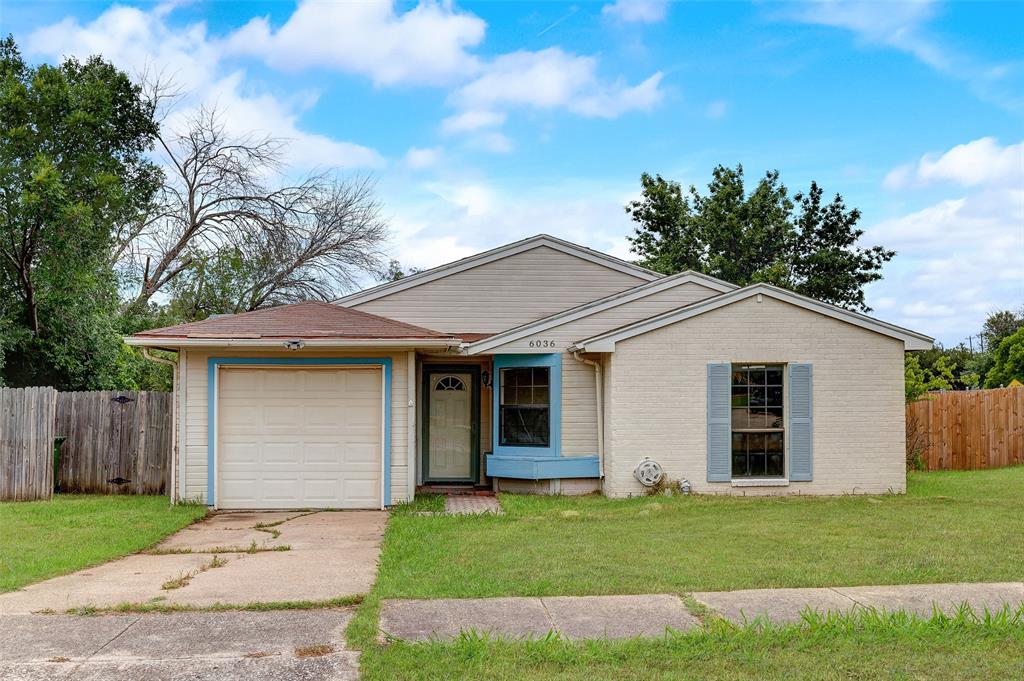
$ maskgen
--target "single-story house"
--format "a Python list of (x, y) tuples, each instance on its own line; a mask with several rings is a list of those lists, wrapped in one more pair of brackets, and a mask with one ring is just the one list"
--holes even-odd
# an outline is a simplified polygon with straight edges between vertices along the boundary
[(694, 492), (737, 494), (828, 494), (904, 492), (904, 351), (930, 349), (931, 337), (768, 285), (737, 286), (692, 271), (665, 276), (611, 256), (543, 234), (346, 296), (332, 303), (306, 302), (142, 332), (126, 339), (132, 345), (176, 351), (173, 498), (203, 501), (218, 508), (379, 508), (410, 500), (420, 486), (483, 485), (506, 491), (573, 494), (599, 491), (616, 498), (644, 493), (637, 466), (657, 464), (668, 480), (688, 479)]

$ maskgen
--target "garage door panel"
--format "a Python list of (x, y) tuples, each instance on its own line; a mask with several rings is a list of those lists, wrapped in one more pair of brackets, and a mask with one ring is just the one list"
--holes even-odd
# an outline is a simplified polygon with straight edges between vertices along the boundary
[(262, 386), (263, 375), (259, 372), (234, 372), (230, 384), (221, 383), (220, 388), (220, 397), (252, 394), (260, 390)]
[(332, 429), (336, 427), (338, 419), (344, 415), (346, 402), (343, 400), (325, 400), (309, 406), (303, 413), (304, 424), (309, 428), (328, 428)]
[(364, 371), (351, 371), (346, 373), (343, 378), (346, 393), (355, 395), (358, 394), (364, 396), (368, 395), (379, 394), (379, 372), (362, 370)]
[(283, 442), (263, 442), (262, 451), (261, 463), (266, 466), (286, 466), (294, 469), (302, 463), (302, 455), (301, 448), (292, 438)]
[(260, 407), (263, 422), (261, 425), (270, 431), (295, 432), (295, 426), (302, 423), (303, 415), (303, 406), (292, 401), (288, 401), (277, 399), (274, 404), (265, 404)]
[(347, 402), (341, 406), (342, 412), (345, 419), (350, 421), (367, 431), (372, 430), (375, 426), (379, 429), (380, 421), (380, 405), (367, 405), (365, 401), (361, 403), (353, 402)]
[[(303, 447), (303, 454), (302, 459), (304, 464), (317, 467), (318, 470), (323, 470), (325, 466), (329, 470), (338, 471), (348, 467), (349, 458), (344, 443), (337, 441), (329, 441), (325, 442), (306, 442)], [(338, 456), (340, 450), (342, 457)]]
[(298, 390), (302, 390), (306, 371), (287, 369), (269, 369), (262, 372), (263, 381), (262, 386), (263, 391), (271, 395), (278, 393), (291, 394)]
[(260, 462), (260, 455), (261, 443), (254, 440), (240, 440), (226, 439), (219, 450), (223, 467), (237, 469), (241, 467), (247, 467)]
[(247, 400), (222, 400), (218, 415), (220, 421), (224, 424), (225, 432), (235, 431), (245, 433), (247, 428), (250, 432), (257, 427), (263, 416), (259, 407), (253, 409), (253, 405), (246, 404)]
[(300, 502), (302, 498), (301, 494), (302, 482), (298, 476), (292, 475), (275, 476), (270, 474), (263, 474), (262, 479), (262, 498), (271, 502), (281, 502), (292, 504)]
[(218, 382), (218, 505), (224, 508), (376, 508), (380, 506), (382, 401), (381, 371), (361, 369), (325, 369), (235, 368), (221, 370)]
[(261, 491), (261, 482), (254, 474), (236, 474), (223, 481), (218, 492), (221, 504), (234, 505), (244, 505), (254, 503)]
[(377, 498), (378, 492), (377, 481), (368, 479), (362, 480), (354, 478), (347, 478), (344, 482), (344, 497), (351, 502), (356, 502), (373, 503)]
[(346, 449), (346, 460), (350, 465), (351, 468), (358, 468), (364, 470), (370, 470), (366, 466), (375, 467), (379, 461), (379, 449), (377, 443), (373, 442), (348, 442)]

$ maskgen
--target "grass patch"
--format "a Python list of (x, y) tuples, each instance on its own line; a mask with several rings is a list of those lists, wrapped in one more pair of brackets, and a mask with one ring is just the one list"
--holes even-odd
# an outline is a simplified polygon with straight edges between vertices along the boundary
[(438, 499), (428, 497), (397, 508), (390, 520), (383, 547), (379, 577), (371, 598), (415, 598), (666, 593), (753, 588), (954, 582), (1015, 581), (1024, 578), (1024, 542), (1020, 541), (1019, 525), (1007, 519), (1024, 517), (1024, 466), (987, 471), (911, 473), (906, 495), (821, 497), (797, 496), (767, 498), (708, 496), (641, 498), (610, 500), (600, 496), (562, 497), (502, 495), (505, 515), (457, 516), (423, 516), (416, 513), (440, 507)]
[(453, 643), (397, 643), (365, 649), (360, 658), (362, 679), (513, 679), (517, 680), (576, 679), (584, 681), (603, 679), (666, 679), (693, 678), (719, 680), (760, 678), (813, 679), (864, 679), (923, 678), (939, 680), (1021, 678), (1024, 673), (1024, 628), (1021, 611), (1006, 611), (984, 618), (968, 612), (922, 619), (901, 613), (887, 614), (867, 612), (842, 616), (809, 616), (801, 624), (778, 626), (761, 623), (740, 628), (714, 618), (704, 628), (645, 640), (568, 642), (554, 635), (527, 642), (500, 641), (469, 633)]
[(400, 503), (393, 506), (390, 512), (391, 517), (402, 516), (417, 515), (427, 513), (443, 513), (445, 508), (445, 496), (438, 494), (422, 494), (415, 497), (413, 501)]
[(228, 561), (222, 558), (218, 555), (214, 555), (211, 561), (200, 566), (197, 570), (187, 573), (183, 573), (177, 577), (167, 581), (162, 584), (161, 589), (166, 590), (172, 590), (184, 587), (188, 584), (193, 577), (200, 573), (226, 565)]
[(194, 573), (181, 573), (179, 576), (166, 581), (161, 585), (161, 589), (166, 590), (172, 590), (184, 587), (188, 584)]
[(206, 554), (241, 553), (252, 554), (266, 552), (274, 552), (287, 551), (291, 550), (291, 546), (287, 544), (278, 545), (270, 547), (257, 545), (254, 540), (248, 547), (236, 546), (221, 546), (205, 549), (194, 549), (190, 547), (156, 548), (149, 549), (142, 552), (148, 555), (173, 555)]
[(165, 496), (141, 496), (57, 495), (50, 501), (0, 502), (0, 592), (10, 591), (31, 583), (99, 564), (150, 547), (169, 535), (206, 515), (206, 507), (193, 504), (170, 506)]
[[(125, 613), (148, 614), (166, 614), (180, 612), (211, 612), (244, 611), (252, 612), (286, 610), (305, 610), (349, 607), (361, 604), (365, 599), (361, 594), (330, 599), (289, 601), (255, 602), (244, 604), (216, 604), (205, 606), (197, 606), (182, 604), (167, 604), (154, 601), (142, 603), (123, 603), (108, 607), (86, 606), (67, 610), (62, 614), (86, 616), (105, 614), (121, 614)], [(41, 611), (35, 614), (57, 614), (53, 611)]]

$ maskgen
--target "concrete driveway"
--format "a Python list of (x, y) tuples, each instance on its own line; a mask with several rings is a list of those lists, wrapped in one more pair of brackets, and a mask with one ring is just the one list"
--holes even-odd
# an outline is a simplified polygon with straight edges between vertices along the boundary
[(165, 614), (76, 616), (52, 615), (0, 615), (0, 679), (7, 681), (34, 681), (38, 679), (73, 679), (77, 681), (223, 681), (242, 679), (274, 681), (345, 681), (358, 678), (358, 653), (344, 649), (344, 628), (352, 616), (351, 608), (295, 611), (252, 612), (196, 612)]
[(231, 512), (217, 513), (176, 533), (151, 550), (0, 595), (0, 615), (46, 612), (62, 613), (73, 608), (117, 606), (126, 603), (154, 603), (203, 607), (218, 604), (230, 605), (290, 601), (319, 601), (366, 594), (375, 580), (381, 539), (388, 514), (381, 511), (355, 511), (347, 512)]

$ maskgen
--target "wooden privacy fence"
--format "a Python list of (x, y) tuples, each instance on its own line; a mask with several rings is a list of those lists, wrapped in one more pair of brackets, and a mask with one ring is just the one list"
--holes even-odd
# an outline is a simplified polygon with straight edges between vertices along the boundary
[(47, 387), (18, 388), (0, 388), (0, 500), (19, 500), (50, 499), (53, 489), (53, 439), (54, 417), (57, 393), (55, 389)]
[(906, 408), (908, 448), (919, 450), (922, 462), (930, 470), (971, 470), (1024, 464), (1024, 388), (999, 388), (999, 389), (929, 393), (927, 398), (910, 404)]
[(134, 392), (91, 391), (62, 393), (57, 396), (55, 436), (66, 438), (61, 446), (58, 478), (59, 492), (115, 494), (162, 494), (166, 492), (169, 478), (172, 426), (172, 394), (164, 392)]

